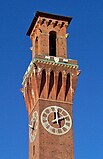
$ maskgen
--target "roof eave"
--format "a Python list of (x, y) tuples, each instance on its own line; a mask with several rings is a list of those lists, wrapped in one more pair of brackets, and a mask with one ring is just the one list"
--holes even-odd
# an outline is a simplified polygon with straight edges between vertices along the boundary
[(35, 24), (39, 16), (49, 18), (61, 20), (66, 21), (68, 22), (68, 26), (69, 25), (72, 19), (72, 17), (61, 16), (59, 15), (51, 14), (37, 11), (34, 17), (28, 30), (26, 34), (27, 36), (31, 36), (30, 35)]

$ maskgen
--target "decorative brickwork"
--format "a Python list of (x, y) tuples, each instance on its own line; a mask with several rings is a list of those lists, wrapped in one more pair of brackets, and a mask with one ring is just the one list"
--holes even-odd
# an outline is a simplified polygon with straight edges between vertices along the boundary
[(53, 32), (55, 33), (55, 41), (56, 45), (55, 46), (56, 52), (56, 56), (62, 57), (66, 59), (67, 53), (66, 36), (67, 38), (66, 30), (72, 18), (71, 17), (67, 17), (57, 16), (58, 15), (53, 16), (52, 14), (48, 14), (40, 12), (37, 12), (27, 33), (30, 37), (32, 42), (32, 58), (37, 57), (35, 56), (39, 54), (42, 55), (50, 55), (51, 50), (50, 45), (50, 33)]
[[(69, 120), (73, 120), (72, 117), (72, 108), (74, 95), (78, 78), (80, 72), (78, 69), (78, 65), (76, 60), (67, 59), (66, 34), (67, 36), (66, 30), (72, 18), (61, 16), (55, 15), (39, 12), (37, 12), (27, 33), (30, 37), (32, 42), (32, 60), (23, 78), (22, 86), (23, 85), (22, 90), (28, 113), (29, 123), (29, 127), (31, 135), (30, 138), (32, 142), (29, 141), (29, 159), (74, 159), (73, 128), (73, 124), (70, 126)], [(44, 117), (42, 115), (44, 110)], [(39, 118), (37, 121), (37, 116)], [(44, 128), (43, 126), (42, 122), (44, 124)]]

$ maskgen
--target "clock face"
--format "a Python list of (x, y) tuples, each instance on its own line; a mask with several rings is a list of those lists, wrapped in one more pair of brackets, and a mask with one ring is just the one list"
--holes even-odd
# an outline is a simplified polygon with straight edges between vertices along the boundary
[(62, 135), (66, 133), (70, 130), (72, 125), (72, 121), (71, 117), (67, 111), (61, 107), (57, 106), (50, 106), (46, 108), (45, 108), (41, 114), (41, 122), (44, 128), (50, 133), (56, 135)]
[(29, 136), (30, 142), (33, 142), (35, 140), (37, 132), (38, 126), (38, 114), (36, 110), (32, 115), (32, 116), (29, 123)]

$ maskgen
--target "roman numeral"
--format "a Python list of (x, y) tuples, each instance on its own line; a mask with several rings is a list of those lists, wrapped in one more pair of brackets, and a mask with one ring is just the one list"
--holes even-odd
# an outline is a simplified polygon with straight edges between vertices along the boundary
[(51, 126), (47, 129), (52, 132), (53, 130), (53, 126), (52, 128)]
[(42, 119), (45, 121), (47, 121), (47, 116), (43, 116)]
[(43, 123), (44, 127), (48, 127), (49, 125), (49, 123), (47, 121)]
[(69, 126), (65, 124), (63, 128), (67, 129), (68, 131)]

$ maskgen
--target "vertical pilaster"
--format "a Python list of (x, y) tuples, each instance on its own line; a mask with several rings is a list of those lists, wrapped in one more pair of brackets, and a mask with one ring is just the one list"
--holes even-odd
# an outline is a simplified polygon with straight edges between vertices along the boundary
[(27, 91), (27, 84), (25, 84), (23, 89), (23, 93), (26, 105), (27, 110), (29, 113), (29, 103)]
[(42, 80), (41, 82), (42, 70), (42, 68), (41, 67), (37, 67), (36, 73), (35, 76), (36, 83), (37, 93), (38, 97), (40, 97), (40, 88), (41, 84)]
[(62, 74), (63, 85), (62, 86), (62, 91), (64, 92), (63, 95), (63, 101), (65, 101), (65, 95), (66, 91), (65, 93), (66, 89), (66, 81), (67, 75), (66, 71), (63, 71)]

